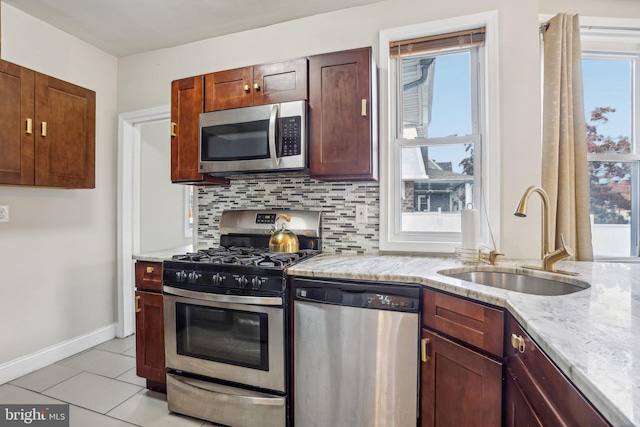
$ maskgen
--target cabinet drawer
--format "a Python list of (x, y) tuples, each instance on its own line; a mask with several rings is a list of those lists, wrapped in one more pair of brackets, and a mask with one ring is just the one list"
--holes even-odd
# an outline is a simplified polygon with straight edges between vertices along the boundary
[(162, 263), (156, 262), (137, 261), (135, 265), (135, 285), (138, 290), (144, 290), (160, 292), (162, 291)]
[[(507, 372), (519, 386), (522, 393), (537, 416), (544, 425), (608, 426), (608, 423), (591, 404), (547, 357), (521, 328), (513, 318), (509, 317), (506, 328), (505, 339), (505, 345), (507, 361)], [(523, 345), (519, 350), (513, 347), (511, 341), (512, 334), (523, 339)]]
[(425, 326), (467, 343), (480, 349), (501, 357), (503, 353), (503, 344), (502, 339), (504, 328), (504, 313), (500, 310), (435, 291), (423, 289), (423, 322)]

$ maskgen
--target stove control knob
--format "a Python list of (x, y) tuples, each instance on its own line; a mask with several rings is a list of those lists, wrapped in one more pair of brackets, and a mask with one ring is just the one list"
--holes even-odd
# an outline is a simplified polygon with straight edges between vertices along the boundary
[(176, 281), (179, 282), (183, 282), (186, 280), (187, 276), (187, 274), (182, 270), (183, 271), (178, 271), (174, 274), (176, 274)]
[(219, 274), (221, 273), (216, 273), (216, 274), (212, 276), (212, 284), (216, 286), (222, 285), (221, 284), (224, 278)]
[(255, 276), (251, 281), (252, 289), (256, 290), (260, 288), (262, 284), (262, 280), (259, 277)]
[(190, 272), (187, 277), (189, 283), (194, 283), (194, 284), (201, 278), (201, 274), (198, 273), (194, 271), (195, 272)]
[(248, 279), (243, 275), (239, 277), (238, 276), (237, 280), (240, 288), (246, 288), (246, 287), (248, 283)]

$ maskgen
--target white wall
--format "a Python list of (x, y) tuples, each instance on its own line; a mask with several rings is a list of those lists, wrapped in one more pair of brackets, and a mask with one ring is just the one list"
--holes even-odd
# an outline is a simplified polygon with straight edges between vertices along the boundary
[[(0, 203), (10, 206), (10, 223), (0, 223), (0, 344), (0, 384), (3, 364), (63, 343), (99, 331), (104, 334), (114, 334), (116, 282), (115, 238), (116, 222), (115, 176), (117, 59), (6, 4), (1, 2), (2, 59), (96, 91), (96, 188), (91, 190), (73, 190), (9, 187), (0, 187)], [(58, 348), (53, 353), (64, 357), (64, 351)]]
[(184, 192), (188, 186), (172, 184), (170, 173), (171, 150), (169, 132), (169, 120), (152, 123), (141, 125), (140, 176), (140, 252), (147, 252), (184, 246), (192, 243), (192, 237), (184, 238), (185, 205)]
[(453, 0), (444, 2), (432, 0), (389, 0), (369, 5), (335, 12), (171, 48), (123, 58), (119, 61), (118, 111), (126, 112), (167, 104), (170, 100), (170, 81), (176, 79), (226, 69), (370, 45), (374, 47), (374, 56), (380, 55), (378, 44), (378, 31), (385, 29), (488, 11), (497, 10), (499, 15), (500, 59), (500, 140), (496, 141), (501, 151), (501, 180), (497, 189), (501, 195), (501, 224), (499, 250), (512, 258), (537, 258), (540, 253), (540, 222), (539, 207), (535, 202), (528, 218), (517, 218), (512, 214), (521, 195), (529, 185), (540, 183), (540, 110), (541, 106), (538, 19), (539, 14), (572, 13), (594, 16), (640, 17), (640, 3), (626, 0)]

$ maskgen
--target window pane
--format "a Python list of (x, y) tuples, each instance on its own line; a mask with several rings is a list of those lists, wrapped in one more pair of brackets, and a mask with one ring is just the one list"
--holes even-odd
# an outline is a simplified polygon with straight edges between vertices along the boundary
[(628, 60), (591, 59), (582, 59), (583, 69), (584, 102), (587, 125), (587, 137), (590, 153), (629, 153), (632, 132), (632, 63)]
[(402, 231), (437, 232), (459, 232), (461, 228), (460, 221), (460, 210), (473, 201), (473, 144), (453, 144), (449, 145), (428, 145), (412, 147), (405, 147), (401, 148), (402, 166)]
[(419, 137), (426, 138), (442, 137), (454, 135), (468, 135), (472, 133), (471, 102), (470, 55), (468, 51), (441, 56), (425, 55), (402, 58), (403, 112), (402, 110), (403, 124), (402, 137), (408, 139)]
[(632, 195), (637, 193), (637, 189), (631, 188), (636, 180), (632, 179), (632, 170), (631, 163), (591, 161), (589, 165), (590, 177), (590, 198), (591, 204), (590, 208), (592, 227), (592, 240), (595, 255), (606, 256), (631, 256), (631, 216), (638, 214), (632, 211)]

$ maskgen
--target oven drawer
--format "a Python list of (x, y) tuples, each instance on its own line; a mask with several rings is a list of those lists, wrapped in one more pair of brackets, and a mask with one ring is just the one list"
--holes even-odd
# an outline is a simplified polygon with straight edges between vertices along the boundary
[(286, 397), (279, 396), (245, 390), (210, 382), (167, 374), (167, 391), (168, 409), (173, 412), (191, 416), (226, 425), (231, 425), (235, 427), (281, 427), (286, 425), (286, 410), (287, 404)]

